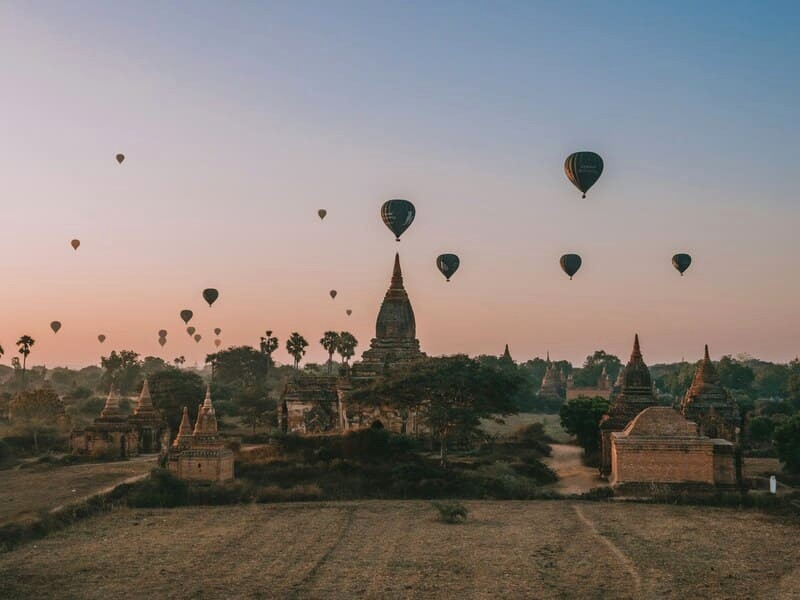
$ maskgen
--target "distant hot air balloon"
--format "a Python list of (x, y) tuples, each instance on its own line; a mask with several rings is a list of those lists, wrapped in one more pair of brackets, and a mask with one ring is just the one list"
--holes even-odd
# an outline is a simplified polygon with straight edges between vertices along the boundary
[(196, 328), (192, 326), (188, 326), (186, 330), (188, 334), (189, 335), (191, 336), (195, 334), (196, 330)]
[(410, 226), (415, 217), (415, 207), (411, 202), (401, 199), (393, 199), (384, 203), (381, 208), (381, 216), (384, 223), (396, 236), (396, 241), (400, 242), (400, 237), (405, 230)]
[(158, 332), (159, 337), (163, 337), (166, 338), (168, 331), (163, 329)]
[(346, 309), (346, 313), (348, 317), (349, 316), (352, 314), (352, 309)]
[(438, 268), (442, 274), (446, 277), (446, 281), (450, 282), (450, 279), (459, 267), (460, 263), (459, 257), (457, 255), (450, 253), (438, 255), (436, 262)]
[(117, 154), (116, 155), (116, 159), (119, 164), (123, 164), (121, 163), (125, 160), (125, 156), (123, 154), (119, 153)]
[(338, 292), (335, 290), (331, 290), (329, 293), (332, 299), (335, 299), (336, 297)]
[(215, 339), (214, 341), (214, 345), (217, 347), (219, 347), (221, 345), (222, 341), (219, 339)]
[(215, 328), (214, 331), (215, 335), (219, 336), (222, 330), (220, 329), (222, 328)]
[(594, 184), (598, 180), (602, 173), (604, 164), (602, 158), (594, 152), (583, 151), (574, 153), (567, 157), (564, 164), (564, 169), (567, 177), (583, 194), (584, 199), (586, 197), (586, 193)]
[(682, 277), (683, 274), (689, 267), (691, 265), (692, 259), (690, 255), (685, 253), (677, 253), (672, 258), (672, 263), (675, 269), (677, 269), (680, 273)]
[(167, 341), (166, 337), (159, 337), (159, 341), (158, 339), (159, 345), (163, 347), (167, 342)]
[(187, 324), (191, 320), (193, 316), (193, 312), (189, 309), (185, 309), (180, 312), (180, 316), (183, 321)]
[(97, 336), (97, 338), (101, 344), (106, 340), (106, 336), (102, 334), (101, 334)]
[(580, 269), (582, 262), (581, 257), (576, 254), (564, 254), (560, 260), (560, 264), (565, 273), (572, 279), (573, 275)]
[(72, 239), (70, 243), (73, 249), (76, 250), (78, 249), (81, 243), (80, 240), (76, 239)]
[(213, 288), (208, 288), (202, 291), (202, 295), (206, 302), (211, 306), (212, 306), (214, 302), (218, 299), (219, 295), (218, 290)]
[(317, 213), (320, 219), (323, 220), (327, 214), (327, 211), (324, 209), (319, 209)]
[(53, 321), (49, 324), (51, 328), (54, 333), (58, 333), (62, 325), (60, 321)]
[(201, 341), (202, 337), (200, 334), (195, 334), (194, 336), (194, 340), (198, 343)]

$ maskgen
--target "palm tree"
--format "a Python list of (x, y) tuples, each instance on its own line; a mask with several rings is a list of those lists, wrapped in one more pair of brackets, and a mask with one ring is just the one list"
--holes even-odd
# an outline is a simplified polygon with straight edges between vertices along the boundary
[(278, 347), (279, 343), (277, 337), (272, 337), (272, 330), (266, 330), (266, 337), (260, 337), (260, 346), (261, 352), (267, 356), (267, 372), (273, 363), (272, 358), (272, 354)]
[(308, 343), (303, 336), (296, 332), (293, 332), (288, 340), (287, 339), (286, 346), (287, 351), (294, 359), (294, 368), (298, 369), (301, 358), (305, 354)]
[(328, 363), (328, 373), (330, 376), (332, 369), (332, 358), (337, 349), (339, 342), (339, 333), (332, 331), (326, 331), (320, 341), (321, 344), (329, 356)]
[(357, 339), (349, 332), (344, 331), (339, 334), (339, 338), (336, 349), (342, 358), (342, 362), (346, 364), (353, 355), (358, 344)]
[(16, 343), (18, 347), (18, 352), (23, 355), (22, 376), (23, 387), (24, 387), (27, 358), (31, 351), (32, 346), (35, 344), (35, 340), (31, 337), (27, 335), (22, 335)]

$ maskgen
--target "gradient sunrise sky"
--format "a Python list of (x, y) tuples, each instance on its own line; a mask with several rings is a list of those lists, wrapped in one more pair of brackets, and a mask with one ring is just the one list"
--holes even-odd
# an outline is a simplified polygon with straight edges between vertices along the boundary
[[(214, 350), (212, 328), (221, 326), (224, 345), (255, 343), (266, 328), (282, 339), (277, 360), (288, 361), (283, 345), (289, 331), (300, 331), (311, 343), (308, 360), (325, 360), (318, 340), (327, 329), (350, 329), (366, 348), (398, 249), (423, 348), (427, 353), (500, 353), (507, 342), (518, 361), (546, 353), (578, 363), (597, 347), (627, 357), (636, 331), (648, 362), (700, 359), (704, 342), (715, 356), (743, 352), (782, 362), (800, 353), (800, 302), (797, 176), (800, 5), (795, 2), (245, 2), (5, 2), (0, 3), (0, 195), (3, 209), (0, 221), (0, 341), (8, 364), (21, 333), (36, 337), (31, 364), (92, 365), (112, 349), (129, 348), (170, 359), (183, 353), (191, 364)], [(607, 170), (585, 201), (565, 178), (562, 165), (569, 152), (587, 149), (603, 155)], [(417, 219), (398, 245), (379, 219), (380, 204), (397, 196), (417, 205)], [(462, 268), (448, 285), (435, 268), (435, 256), (447, 250), (461, 255)], [(585, 263), (573, 282), (560, 271), (557, 258), (565, 252), (580, 252)], [(190, 340), (177, 313), (192, 308), (202, 343)], [(671, 266), (670, 257), (683, 250), (696, 260), (683, 279)], [(208, 286), (220, 288), (220, 300), (209, 310), (199, 295)], [(170, 332), (163, 352), (156, 341), (159, 328)], [(64, 323), (57, 336), (48, 329), (54, 318)], [(77, 253), (68, 245), (73, 236), (83, 241)], [(329, 210), (324, 223), (316, 217), (318, 207)], [(113, 158), (118, 151), (128, 157), (121, 167)]]

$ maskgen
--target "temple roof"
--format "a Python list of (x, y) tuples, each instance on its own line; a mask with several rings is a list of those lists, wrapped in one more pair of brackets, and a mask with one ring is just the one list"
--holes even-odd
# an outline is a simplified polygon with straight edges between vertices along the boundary
[(399, 258), (399, 253), (396, 253), (391, 282), (379, 311), (376, 324), (376, 339), (380, 340), (395, 339), (416, 339), (416, 329), (414, 313), (407, 293), (404, 287), (403, 278)]
[(607, 413), (601, 421), (601, 429), (621, 429), (645, 408), (656, 405), (657, 401), (653, 392), (652, 378), (644, 361), (640, 348), (638, 334), (636, 334), (631, 355), (627, 364), (620, 372), (618, 380), (614, 387), (614, 394), (612, 403)]
[(136, 416), (157, 416), (150, 393), (149, 388), (148, 380), (145, 378), (143, 382), (142, 388), (133, 414)]
[(172, 446), (178, 447), (188, 442), (192, 435), (192, 430), (189, 418), (188, 409), (185, 405), (183, 408), (182, 417), (178, 432)]
[(722, 414), (726, 414), (733, 420), (738, 421), (738, 408), (729, 393), (721, 384), (719, 376), (709, 354), (708, 345), (705, 345), (704, 357), (696, 371), (691, 384), (681, 404), (681, 411), (685, 414), (691, 414), (693, 418), (698, 410), (705, 412), (712, 408)]
[(124, 420), (124, 415), (120, 412), (119, 402), (119, 398), (113, 384), (112, 386), (100, 415), (99, 420), (107, 421), (114, 420)]
[(217, 422), (214, 409), (212, 404), (210, 392), (210, 385), (207, 384), (205, 398), (203, 403), (198, 409), (198, 415), (194, 430), (193, 435), (211, 434), (213, 435), (217, 433)]
[(638, 334), (635, 334), (634, 344), (630, 358), (624, 370), (624, 374), (622, 382), (622, 389), (623, 393), (627, 389), (631, 389), (652, 390), (652, 379), (649, 370), (643, 360), (640, 348)]
[(513, 362), (513, 359), (511, 355), (510, 356), (509, 346), (507, 343), (505, 346), (504, 352), (501, 358), (501, 360), (512, 362)]
[(670, 407), (654, 406), (645, 409), (636, 416), (627, 426), (624, 431), (624, 435), (633, 436), (664, 437), (699, 437), (696, 424), (686, 419), (677, 411)]

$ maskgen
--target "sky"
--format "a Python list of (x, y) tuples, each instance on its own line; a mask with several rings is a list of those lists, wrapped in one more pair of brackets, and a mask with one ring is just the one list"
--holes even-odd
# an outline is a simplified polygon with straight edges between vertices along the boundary
[[(276, 360), (290, 362), (283, 343), (296, 330), (310, 341), (308, 361), (325, 360), (319, 340), (325, 330), (351, 330), (366, 350), (398, 250), (423, 350), (430, 354), (500, 354), (507, 342), (517, 361), (550, 354), (577, 364), (598, 347), (627, 358), (636, 331), (647, 363), (699, 359), (707, 342), (714, 357), (745, 352), (767, 360), (788, 361), (800, 353), (799, 207), (795, 185), (800, 92), (800, 5), (792, 2), (277, 2), (52, 2), (4, 0), (0, 4), (0, 338), (8, 365), (22, 333), (37, 339), (29, 362), (52, 366), (96, 364), (114, 348), (202, 363), (220, 326), (223, 345), (253, 344), (269, 328), (282, 340)], [(564, 157), (577, 150), (594, 150), (605, 159), (605, 172), (584, 201), (563, 174)], [(390, 198), (407, 198), (417, 206), (417, 218), (398, 244), (379, 218), (380, 205)], [(435, 268), (435, 257), (442, 252), (457, 252), (462, 266), (449, 284)], [(582, 254), (583, 266), (572, 282), (561, 271), (557, 259), (569, 251)], [(201, 343), (189, 339), (178, 313), (192, 308)], [(689, 252), (695, 260), (683, 278), (670, 265), (675, 252)], [(220, 300), (210, 309), (200, 296), (206, 286), (220, 289)], [(161, 328), (170, 331), (163, 351), (156, 342)], [(64, 325), (56, 336), (48, 328), (53, 319)]]

